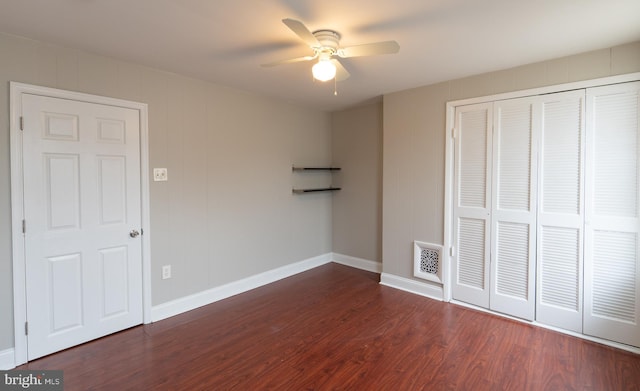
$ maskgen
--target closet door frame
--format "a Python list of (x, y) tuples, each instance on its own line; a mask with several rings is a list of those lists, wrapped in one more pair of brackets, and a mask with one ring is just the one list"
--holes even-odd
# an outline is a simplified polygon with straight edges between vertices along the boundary
[[(458, 100), (447, 102), (446, 106), (445, 147), (445, 182), (443, 260), (444, 266), (443, 297), (445, 301), (466, 305), (465, 303), (459, 302), (452, 298), (452, 280), (453, 276), (452, 263), (452, 257), (457, 251), (454, 240), (454, 222), (453, 218), (454, 206), (455, 178), (455, 141), (454, 134), (456, 107), (475, 104), (486, 103), (502, 100), (562, 92), (636, 81), (640, 81), (640, 72), (574, 82), (511, 92)], [(587, 336), (566, 330), (558, 329), (559, 331), (567, 333), (625, 349), (640, 352), (640, 349), (636, 349), (626, 345)], [(534, 321), (528, 323), (539, 324)]]

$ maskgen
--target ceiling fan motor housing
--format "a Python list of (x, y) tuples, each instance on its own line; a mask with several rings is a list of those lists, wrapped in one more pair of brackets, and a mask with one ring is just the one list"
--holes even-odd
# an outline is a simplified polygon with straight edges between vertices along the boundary
[(338, 32), (331, 30), (317, 30), (312, 33), (316, 38), (319, 42), (321, 46), (317, 48), (313, 48), (319, 52), (329, 52), (332, 54), (336, 53), (338, 48), (341, 36)]

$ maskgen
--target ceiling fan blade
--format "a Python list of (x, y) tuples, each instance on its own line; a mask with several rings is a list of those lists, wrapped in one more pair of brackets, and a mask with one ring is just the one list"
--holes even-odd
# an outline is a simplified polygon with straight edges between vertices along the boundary
[(338, 49), (337, 54), (340, 58), (345, 58), (386, 54), (393, 54), (398, 52), (400, 47), (396, 41), (385, 41), (375, 43), (365, 44), (352, 46)]
[(288, 27), (299, 37), (306, 43), (311, 47), (317, 47), (321, 46), (320, 42), (317, 39), (307, 27), (303, 23), (299, 21), (294, 19), (286, 18), (281, 21)]
[(330, 61), (336, 66), (336, 75), (335, 77), (336, 81), (342, 81), (350, 77), (350, 73), (344, 67), (341, 62), (334, 58)]
[(294, 58), (291, 59), (281, 60), (269, 63), (263, 64), (260, 65), (263, 67), (271, 67), (279, 65), (287, 64), (291, 63), (307, 61), (310, 61), (316, 58), (318, 56), (306, 56), (302, 57)]

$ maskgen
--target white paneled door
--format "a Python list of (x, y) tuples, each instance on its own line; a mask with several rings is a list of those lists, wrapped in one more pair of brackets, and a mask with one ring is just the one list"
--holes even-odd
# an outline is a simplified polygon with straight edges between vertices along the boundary
[(455, 177), (453, 218), (453, 234), (456, 251), (452, 257), (453, 265), (452, 298), (526, 319), (533, 319), (535, 304), (535, 258), (536, 170), (536, 148), (532, 141), (535, 136), (535, 127), (533, 122), (534, 98), (456, 107), (455, 138)]
[(536, 320), (542, 323), (582, 333), (583, 307), (583, 265), (584, 175), (585, 94), (582, 90), (546, 95), (541, 97), (541, 116), (539, 182), (537, 233), (537, 289)]
[(452, 257), (454, 271), (453, 275), (452, 294), (454, 299), (489, 308), (489, 280), (491, 193), (491, 172), (492, 130), (492, 104), (480, 104), (460, 107), (455, 110), (455, 171), (454, 178), (453, 238), (456, 250)]
[(536, 143), (539, 126), (538, 116), (533, 113), (538, 108), (535, 97), (494, 102), (493, 175), (491, 239), (491, 274), (490, 309), (533, 321), (535, 306), (535, 268), (537, 172), (537, 154)]
[(142, 270), (140, 229), (141, 223), (140, 148), (140, 125), (139, 110), (28, 94), (22, 94), (25, 240), (28, 360), (33, 359), (142, 323)]
[(640, 82), (587, 89), (587, 146), (585, 244), (585, 302), (584, 333), (640, 347), (640, 227)]

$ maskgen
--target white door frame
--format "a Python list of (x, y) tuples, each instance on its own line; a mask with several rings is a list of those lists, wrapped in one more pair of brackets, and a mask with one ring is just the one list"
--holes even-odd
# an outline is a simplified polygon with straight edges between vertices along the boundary
[(25, 237), (23, 233), (24, 203), (23, 172), (23, 155), (22, 132), (20, 128), (20, 118), (22, 110), (21, 95), (26, 93), (55, 98), (66, 99), (98, 104), (116, 106), (138, 110), (140, 114), (141, 211), (141, 218), (143, 233), (141, 237), (142, 242), (143, 310), (143, 320), (145, 324), (151, 322), (151, 277), (150, 246), (149, 185), (148, 144), (149, 140), (148, 127), (148, 104), (118, 99), (15, 82), (10, 82), (10, 147), (11, 169), (12, 247), (13, 272), (14, 338), (15, 342), (14, 353), (15, 367), (27, 362), (27, 337), (25, 333), (25, 324), (27, 319), (26, 300), (26, 276)]
[(444, 301), (452, 302), (451, 281), (452, 276), (451, 263), (451, 257), (457, 250), (454, 245), (453, 224), (454, 167), (455, 167), (454, 141), (455, 111), (456, 107), (461, 106), (517, 98), (582, 89), (612, 84), (622, 83), (640, 80), (640, 72), (612, 76), (530, 89), (452, 101), (446, 102), (445, 152), (444, 225), (443, 256), (444, 275), (443, 279), (444, 291)]

